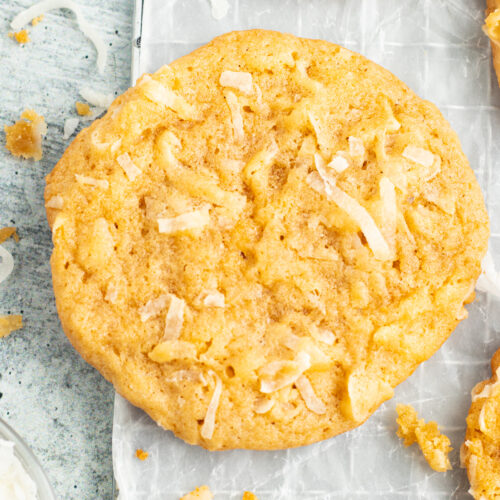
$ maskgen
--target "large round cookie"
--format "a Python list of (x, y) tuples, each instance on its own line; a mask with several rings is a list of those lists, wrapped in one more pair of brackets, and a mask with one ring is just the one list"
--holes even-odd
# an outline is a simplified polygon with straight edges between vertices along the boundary
[(55, 248), (51, 260), (57, 307), (64, 330), (81, 355), (115, 385), (117, 391), (184, 440), (212, 449), (235, 448), (271, 449), (298, 446), (327, 438), (360, 425), (420, 363), (434, 353), (466, 314), (464, 303), (471, 297), (488, 239), (488, 221), (482, 195), (456, 136), (435, 106), (418, 97), (393, 75), (359, 55), (330, 43), (265, 31), (230, 32), (140, 81), (115, 101), (105, 116), (80, 133), (47, 179), (46, 199)]

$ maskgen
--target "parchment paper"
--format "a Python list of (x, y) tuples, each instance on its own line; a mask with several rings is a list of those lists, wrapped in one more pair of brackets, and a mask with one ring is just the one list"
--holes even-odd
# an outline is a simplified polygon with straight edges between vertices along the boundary
[[(500, 345), (500, 308), (496, 299), (479, 292), (475, 302), (468, 307), (470, 317), (461, 324), (439, 352), (396, 389), (394, 398), (382, 406), (365, 425), (341, 436), (304, 448), (273, 452), (242, 451), (210, 452), (186, 444), (160, 428), (143, 413), (118, 396), (115, 403), (113, 446), (114, 467), (121, 500), (175, 500), (198, 485), (208, 484), (218, 499), (240, 498), (244, 489), (252, 490), (261, 499), (325, 499), (398, 498), (466, 499), (469, 486), (464, 470), (459, 468), (458, 450), (465, 434), (465, 420), (470, 404), (470, 392), (474, 384), (488, 375), (491, 355)], [(301, 36), (327, 39), (359, 52), (391, 70), (421, 96), (436, 103), (457, 132), (486, 197), (491, 219), (492, 236), (490, 248), (496, 261), (500, 261), (500, 147), (493, 139), (500, 129), (500, 94), (491, 64), (489, 44), (482, 32), (484, 0), (232, 0), (227, 17), (218, 21), (211, 17), (209, 0), (145, 0), (142, 24), (141, 49), (135, 62), (134, 77), (152, 71), (226, 31), (258, 27), (286, 31)], [(405, 448), (396, 436), (395, 409), (396, 402), (412, 403), (423, 418), (436, 420), (452, 441), (452, 471), (437, 474), (430, 469), (416, 446)], [(137, 448), (146, 450), (150, 457), (142, 463), (134, 455)]]

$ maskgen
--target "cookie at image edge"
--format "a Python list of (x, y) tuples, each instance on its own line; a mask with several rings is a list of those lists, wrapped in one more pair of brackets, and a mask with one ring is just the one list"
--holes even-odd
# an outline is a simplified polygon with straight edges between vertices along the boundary
[(500, 498), (500, 457), (498, 451), (500, 447), (500, 349), (493, 356), (491, 363), (492, 377), (477, 384), (472, 391), (472, 402), (467, 419), (466, 439), (461, 449), (461, 460), (466, 469), (471, 486), (469, 493), (476, 499), (492, 500)]
[(433, 354), (467, 313), (463, 304), (471, 299), (488, 239), (488, 219), (480, 190), (455, 134), (435, 106), (419, 98), (392, 74), (361, 56), (333, 44), (272, 32), (256, 30), (230, 33), (138, 81), (138, 85), (116, 99), (105, 116), (80, 133), (48, 177), (45, 198), (55, 246), (51, 260), (56, 301), (64, 332), (81, 355), (115, 385), (117, 391), (184, 440), (212, 449), (237, 448), (274, 449), (305, 445), (359, 426), (419, 364)]

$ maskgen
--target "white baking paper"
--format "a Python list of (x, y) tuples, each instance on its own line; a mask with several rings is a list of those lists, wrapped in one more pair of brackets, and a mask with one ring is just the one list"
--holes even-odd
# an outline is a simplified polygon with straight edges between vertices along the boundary
[[(160, 428), (144, 413), (117, 396), (115, 406), (113, 441), (113, 460), (121, 500), (176, 500), (196, 486), (208, 484), (217, 499), (240, 499), (244, 489), (252, 491), (261, 499), (467, 499), (468, 482), (464, 470), (459, 467), (458, 451), (465, 434), (465, 420), (470, 404), (470, 392), (475, 383), (488, 376), (491, 355), (500, 345), (500, 308), (497, 300), (480, 291), (473, 305), (468, 306), (469, 314), (438, 353), (396, 389), (394, 398), (385, 404), (360, 428), (327, 441), (298, 449), (270, 452), (243, 451), (209, 452), (186, 444)], [(220, 20), (213, 19), (209, 0), (145, 0), (142, 22), (141, 48), (135, 59), (134, 78), (143, 72), (150, 72), (229, 30), (253, 28), (266, 28), (289, 32), (301, 36), (327, 39), (361, 53), (392, 71), (421, 96), (436, 103), (457, 132), (486, 197), (491, 218), (492, 234), (490, 248), (498, 267), (500, 260), (500, 143), (494, 139), (500, 131), (500, 93), (491, 64), (489, 43), (481, 31), (485, 0), (231, 0), (228, 14)], [(396, 436), (395, 407), (397, 402), (412, 403), (423, 418), (436, 420), (452, 442), (452, 471), (437, 474), (429, 468), (416, 446), (405, 448)], [(144, 463), (134, 457), (137, 447), (146, 450), (150, 455)]]

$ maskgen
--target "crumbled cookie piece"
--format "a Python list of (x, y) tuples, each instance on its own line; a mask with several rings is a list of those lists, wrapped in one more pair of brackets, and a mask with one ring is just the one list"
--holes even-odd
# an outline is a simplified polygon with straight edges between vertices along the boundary
[(44, 19), (44, 15), (42, 14), (38, 16), (34, 18), (33, 18), (31, 22), (32, 26), (36, 26)]
[(451, 450), (450, 441), (448, 437), (440, 433), (436, 422), (432, 422), (425, 423), (424, 419), (419, 419), (417, 413), (413, 407), (409, 405), (398, 404), (396, 408), (398, 415), (397, 422), (399, 426), (397, 434), (404, 442), (405, 446), (409, 446), (417, 442), (431, 468), (439, 472), (443, 472), (452, 469), (448, 456)]
[(88, 116), (92, 114), (89, 104), (78, 101), (76, 101), (75, 106), (78, 115), (83, 116)]
[(258, 500), (257, 496), (251, 492), (245, 491), (243, 495), (242, 500)]
[(9, 32), (8, 35), (10, 38), (14, 39), (20, 44), (24, 44), (30, 42), (29, 33), (26, 29), (23, 29), (17, 32)]
[(5, 337), (14, 331), (21, 329), (23, 326), (22, 319), (22, 315), (6, 315), (4, 316), (0, 316), (0, 338)]
[(183, 496), (180, 500), (211, 500), (213, 499), (213, 495), (210, 490), (208, 486), (202, 486), (197, 488), (193, 491)]
[(6, 240), (12, 236), (17, 244), (18, 241), (19, 243), (19, 235), (18, 237), (17, 231), (15, 227), (7, 227), (0, 229), (0, 244), (1, 244), (6, 241)]
[(466, 467), (471, 486), (469, 493), (477, 500), (498, 500), (500, 496), (500, 382), (500, 350), (498, 350), (493, 357), (491, 362), (492, 374), (491, 378), (476, 385), (472, 392), (472, 402), (467, 419), (466, 440), (461, 449), (461, 464)]
[(19, 121), (12, 125), (4, 127), (6, 136), (6, 147), (14, 156), (21, 157), (28, 159), (31, 158), (38, 162), (43, 157), (42, 147), (42, 139), (45, 135), (47, 131), (47, 127), (43, 116), (38, 115), (34, 110), (28, 109), (22, 113)]
[(136, 456), (139, 460), (143, 461), (147, 459), (148, 457), (148, 453), (141, 449), (137, 449), (136, 452)]

